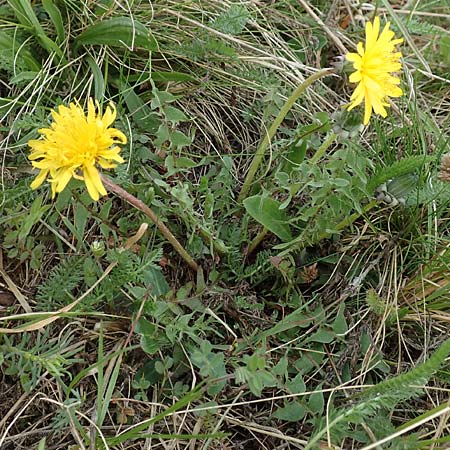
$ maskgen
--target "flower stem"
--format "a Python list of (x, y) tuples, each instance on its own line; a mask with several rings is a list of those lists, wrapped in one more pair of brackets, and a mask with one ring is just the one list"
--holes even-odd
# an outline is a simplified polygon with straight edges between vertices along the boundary
[[(290, 253), (294, 249), (297, 251), (303, 250), (304, 248), (318, 244), (321, 241), (330, 237), (332, 235), (328, 232), (324, 231), (317, 236), (313, 241), (303, 238), (303, 234), (302, 234), (289, 243), (289, 248), (281, 252), (276, 256), (284, 256)], [(344, 219), (335, 226), (335, 230), (340, 231), (349, 226), (353, 223), (360, 217), (368, 212), (374, 207), (380, 203), (377, 199), (372, 200), (362, 208), (360, 212), (356, 212), (350, 215)]]
[(268, 229), (264, 227), (251, 242), (248, 247), (246, 253), (246, 257), (248, 257), (261, 243), (262, 242), (269, 231)]
[(101, 176), (102, 181), (107, 189), (121, 198), (145, 214), (158, 228), (164, 236), (179, 254), (194, 271), (198, 271), (199, 267), (197, 263), (193, 259), (168, 228), (159, 218), (154, 211), (143, 202), (116, 184), (108, 178), (102, 175)]
[[(309, 161), (308, 164), (311, 166), (316, 165), (317, 163), (337, 137), (337, 136), (333, 131), (328, 137), (322, 144), (317, 151)], [(246, 254), (246, 256), (250, 255), (260, 244), (268, 233), (268, 229), (264, 227), (252, 241), (248, 247)]]
[(301, 95), (312, 83), (321, 78), (332, 73), (335, 70), (329, 68), (318, 71), (307, 78), (302, 84), (298, 86), (283, 106), (269, 129), (260, 143), (254, 156), (248, 172), (238, 197), (238, 202), (242, 202), (247, 196), (256, 174), (263, 159), (271, 140), (287, 114)]
[(333, 131), (321, 145), (313, 156), (309, 161), (309, 165), (316, 165), (317, 163), (320, 159), (325, 153), (332, 143), (333, 143), (337, 136)]

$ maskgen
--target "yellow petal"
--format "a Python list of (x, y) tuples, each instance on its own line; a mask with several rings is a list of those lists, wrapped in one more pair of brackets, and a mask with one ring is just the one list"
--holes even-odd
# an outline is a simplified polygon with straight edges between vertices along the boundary
[(364, 99), (364, 97), (365, 93), (363, 83), (359, 83), (357, 87), (353, 93), (350, 99), (351, 100), (353, 104), (352, 108), (360, 104)]
[(54, 199), (56, 195), (56, 183), (51, 181), (50, 179), (51, 184), (50, 182), (50, 184), (52, 193), (52, 199)]
[(125, 162), (123, 158), (118, 154), (120, 150), (118, 147), (112, 147), (114, 148), (100, 152), (99, 155), (100, 158), (108, 160), (109, 159), (116, 161), (119, 163), (123, 163)]
[(391, 86), (387, 91), (387, 95), (390, 97), (395, 97), (393, 98), (400, 97), (403, 95), (403, 92), (401, 88), (397, 86)]
[(355, 53), (347, 53), (345, 56), (348, 61), (352, 62), (361, 61), (361, 56), (359, 54)]
[(377, 96), (372, 96), (371, 99), (371, 103), (373, 107), (374, 112), (377, 114), (382, 115), (380, 116), (385, 117), (387, 116), (387, 112), (383, 105), (383, 104), (380, 98), (375, 97)]
[(366, 125), (369, 123), (372, 111), (372, 105), (370, 101), (369, 97), (366, 93), (365, 100), (365, 107), (364, 118), (363, 122), (365, 126)]
[(352, 83), (356, 83), (360, 81), (361, 81), (362, 77), (361, 73), (358, 71), (353, 73), (352, 73), (349, 78), (349, 81)]
[(118, 143), (125, 144), (127, 143), (127, 139), (124, 133), (114, 128), (110, 128), (108, 131), (111, 138), (116, 138), (118, 139)]
[(379, 32), (380, 26), (380, 20), (378, 16), (376, 16), (374, 20), (373, 24), (369, 22), (366, 24), (366, 49), (368, 50), (372, 48), (375, 44), (377, 40)]
[(69, 182), (71, 180), (73, 171), (69, 168), (66, 168), (66, 169), (60, 172), (53, 180), (55, 183), (55, 191), (59, 193), (60, 192), (62, 192)]
[(96, 201), (99, 199), (99, 195), (105, 195), (108, 193), (104, 187), (99, 174), (98, 170), (92, 165), (88, 165), (83, 167), (83, 172), (86, 185), (89, 193), (92, 199)]
[(99, 159), (98, 162), (99, 166), (105, 169), (108, 169), (117, 167), (117, 163), (115, 162), (110, 162), (106, 160), (102, 159)]
[(94, 102), (92, 98), (90, 98), (88, 102), (88, 107), (87, 122), (90, 123), (95, 123), (96, 117), (96, 110)]
[(362, 42), (359, 42), (357, 45), (357, 51), (358, 53), (361, 57), (364, 56), (364, 47)]
[(109, 127), (114, 121), (116, 117), (116, 110), (114, 105), (111, 101), (109, 105), (109, 106), (106, 107), (105, 112), (102, 119), (103, 124), (105, 128)]
[(49, 172), (49, 170), (41, 170), (40, 172), (30, 185), (31, 189), (33, 189), (33, 190), (39, 187), (45, 180)]

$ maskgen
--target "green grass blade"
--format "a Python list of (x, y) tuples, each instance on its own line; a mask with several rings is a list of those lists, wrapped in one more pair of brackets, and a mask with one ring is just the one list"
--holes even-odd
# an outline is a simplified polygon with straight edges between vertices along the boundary
[(117, 356), (136, 349), (141, 347), (138, 345), (134, 345), (136, 346), (131, 346), (116, 352), (109, 354), (103, 358), (103, 360), (98, 359), (97, 362), (87, 367), (78, 373), (73, 379), (65, 391), (65, 394), (68, 398), (70, 395), (70, 393), (79, 382), (89, 374), (95, 368), (99, 369), (100, 363), (104, 364), (108, 361)]
[(115, 437), (111, 438), (107, 440), (109, 445), (114, 446), (118, 445), (128, 440), (139, 437), (139, 433), (147, 429), (151, 425), (163, 419), (167, 416), (181, 409), (190, 403), (198, 399), (204, 392), (204, 387), (200, 384), (190, 392), (164, 411), (157, 415), (145, 421)]
[(96, 99), (100, 101), (103, 99), (105, 91), (105, 81), (101, 70), (96, 61), (91, 56), (87, 56), (86, 61), (90, 68), (94, 78), (94, 95)]
[(107, 413), (116, 384), (120, 371), (122, 359), (122, 355), (118, 355), (115, 361), (114, 367), (110, 377), (106, 386), (106, 393), (99, 392), (99, 395), (104, 395), (102, 402), (102, 409), (98, 411), (97, 423), (100, 429), (101, 425), (102, 426)]
[(100, 419), (101, 413), (104, 409), (103, 404), (104, 382), (104, 364), (103, 360), (104, 356), (103, 345), (103, 324), (101, 323), (99, 332), (98, 349), (98, 360), (99, 366), (98, 364), (97, 387), (97, 418), (96, 423), (101, 423)]

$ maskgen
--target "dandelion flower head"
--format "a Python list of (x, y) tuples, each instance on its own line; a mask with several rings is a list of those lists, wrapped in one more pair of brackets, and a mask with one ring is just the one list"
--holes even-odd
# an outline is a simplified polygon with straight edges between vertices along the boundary
[(127, 138), (122, 132), (110, 126), (116, 118), (116, 109), (112, 103), (107, 106), (103, 115), (98, 103), (89, 98), (87, 115), (77, 101), (70, 103), (69, 107), (62, 105), (58, 107), (57, 111), (52, 111), (53, 122), (49, 128), (38, 129), (42, 139), (28, 141), (31, 151), (28, 157), (32, 162), (33, 167), (41, 170), (31, 184), (31, 189), (36, 189), (48, 178), (51, 185), (53, 199), (57, 193), (62, 192), (72, 178), (84, 180), (89, 194), (96, 201), (102, 195), (107, 194), (99, 173), (98, 166), (105, 169), (113, 168), (125, 161), (119, 154), (121, 149), (116, 144), (126, 144)]
[(387, 97), (399, 97), (404, 94), (399, 86), (401, 79), (391, 74), (399, 71), (402, 66), (400, 61), (401, 53), (396, 51), (396, 45), (401, 43), (404, 39), (394, 39), (394, 32), (389, 29), (391, 23), (388, 22), (380, 34), (380, 17), (375, 17), (373, 23), (367, 23), (365, 31), (366, 37), (365, 47), (361, 41), (357, 46), (357, 53), (348, 53), (345, 58), (352, 63), (355, 70), (350, 76), (349, 80), (353, 83), (358, 83), (350, 99), (349, 111), (364, 101), (365, 105), (364, 121), (365, 125), (369, 122), (372, 110), (383, 117), (387, 115), (385, 107), (390, 106), (387, 102)]

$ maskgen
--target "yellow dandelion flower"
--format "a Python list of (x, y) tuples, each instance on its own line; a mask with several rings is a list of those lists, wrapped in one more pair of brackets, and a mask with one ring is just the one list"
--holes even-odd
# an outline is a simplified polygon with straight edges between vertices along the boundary
[(103, 116), (99, 105), (90, 99), (88, 103), (88, 111), (86, 115), (83, 109), (78, 103), (70, 103), (69, 107), (61, 105), (57, 110), (51, 112), (54, 121), (49, 128), (38, 129), (38, 131), (44, 138), (27, 142), (32, 151), (28, 157), (32, 162), (33, 167), (41, 170), (31, 184), (31, 189), (36, 189), (48, 178), (51, 184), (52, 198), (58, 193), (62, 192), (72, 178), (84, 180), (89, 194), (96, 202), (101, 195), (108, 194), (101, 180), (97, 165), (103, 168), (112, 168), (125, 161), (119, 154), (121, 149), (114, 144), (126, 144), (127, 138), (122, 132), (114, 128), (109, 128), (116, 118), (116, 110), (112, 102), (106, 109)]
[(391, 22), (387, 23), (380, 35), (380, 17), (375, 17), (373, 23), (366, 23), (366, 36), (365, 49), (363, 43), (359, 42), (357, 46), (357, 53), (348, 53), (345, 58), (353, 64), (355, 71), (350, 76), (349, 81), (358, 84), (350, 99), (351, 103), (348, 108), (350, 110), (365, 101), (364, 125), (369, 122), (372, 110), (383, 117), (387, 115), (385, 107), (390, 106), (387, 102), (387, 97), (400, 97), (403, 93), (399, 85), (401, 80), (391, 74), (400, 70), (402, 66), (400, 61), (401, 53), (396, 51), (395, 47), (403, 41), (403, 39), (394, 39), (394, 32), (389, 29)]

